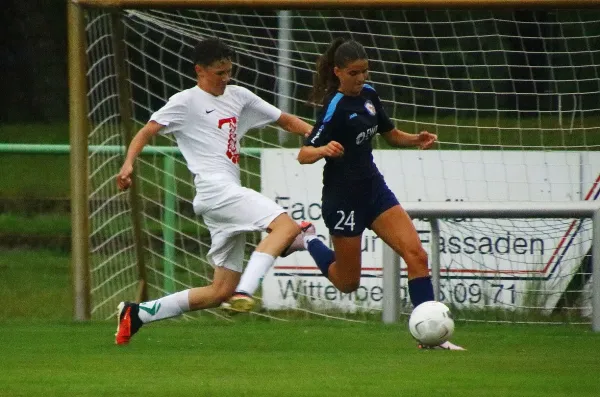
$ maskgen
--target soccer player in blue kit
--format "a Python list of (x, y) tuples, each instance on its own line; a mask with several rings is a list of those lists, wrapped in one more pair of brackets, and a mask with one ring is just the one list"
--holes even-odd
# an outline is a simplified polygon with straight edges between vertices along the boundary
[[(318, 60), (311, 101), (323, 104), (323, 109), (312, 131), (298, 155), (298, 161), (302, 164), (311, 164), (322, 158), (326, 160), (323, 173), (322, 214), (330, 233), (334, 252), (314, 235), (304, 237), (305, 245), (321, 271), (341, 292), (349, 293), (359, 288), (361, 272), (361, 248), (362, 234), (365, 228), (371, 229), (387, 244), (404, 259), (408, 269), (408, 291), (414, 307), (425, 301), (435, 300), (428, 268), (428, 258), (411, 219), (388, 187), (373, 160), (371, 140), (377, 132), (393, 147), (416, 146), (422, 149), (430, 149), (437, 140), (437, 135), (424, 131), (414, 135), (398, 130), (387, 115), (374, 88), (365, 83), (368, 76), (368, 58), (362, 45), (354, 41), (339, 38), (333, 41), (327, 50)], [(463, 348), (446, 341), (439, 348), (458, 350)]]

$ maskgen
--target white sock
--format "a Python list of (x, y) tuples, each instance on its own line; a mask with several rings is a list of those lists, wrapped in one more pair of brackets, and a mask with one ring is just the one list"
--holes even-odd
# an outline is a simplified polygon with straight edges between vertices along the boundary
[(270, 269), (274, 262), (275, 258), (268, 254), (254, 251), (251, 256), (247, 266), (243, 273), (239, 284), (236, 291), (242, 292), (253, 295), (267, 271)]
[(153, 301), (144, 302), (139, 304), (139, 311), (138, 315), (141, 321), (145, 323), (173, 317), (180, 315), (185, 312), (189, 311), (189, 302), (188, 297), (189, 293), (189, 289), (168, 295)]
[(308, 249), (308, 247), (307, 247), (309, 242), (316, 238), (318, 238), (318, 236), (313, 234), (314, 235), (308, 235), (303, 237), (304, 245), (305, 249)]

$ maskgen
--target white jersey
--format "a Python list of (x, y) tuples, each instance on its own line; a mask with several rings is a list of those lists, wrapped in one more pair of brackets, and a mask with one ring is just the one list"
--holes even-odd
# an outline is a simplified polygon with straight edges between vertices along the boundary
[(205, 193), (209, 195), (232, 183), (240, 185), (240, 170), (239, 166), (240, 140), (249, 129), (259, 127), (274, 122), (280, 118), (281, 111), (245, 88), (228, 84), (223, 95), (215, 97), (196, 86), (173, 95), (163, 107), (152, 115), (150, 119), (166, 127), (160, 130), (160, 134), (173, 134), (190, 170), (195, 176), (195, 183), (198, 194)]

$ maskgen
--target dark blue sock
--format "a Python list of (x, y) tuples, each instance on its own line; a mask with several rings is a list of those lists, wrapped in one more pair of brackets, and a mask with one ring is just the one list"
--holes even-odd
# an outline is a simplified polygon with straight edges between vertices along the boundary
[(434, 296), (432, 284), (430, 275), (426, 277), (415, 278), (408, 281), (408, 288), (411, 301), (414, 307), (416, 307), (420, 304), (426, 301), (430, 301), (434, 300)]
[(334, 252), (330, 249), (318, 238), (313, 238), (307, 245), (307, 249), (310, 254), (325, 277), (328, 277), (328, 272), (329, 267), (335, 260), (335, 256)]

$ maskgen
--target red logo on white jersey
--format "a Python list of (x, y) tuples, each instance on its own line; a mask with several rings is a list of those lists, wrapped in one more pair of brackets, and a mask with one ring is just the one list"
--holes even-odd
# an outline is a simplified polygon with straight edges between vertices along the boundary
[(229, 124), (229, 132), (226, 156), (235, 164), (239, 163), (239, 154), (237, 148), (237, 137), (236, 133), (237, 127), (237, 117), (232, 117), (228, 118), (219, 120), (218, 127), (221, 129), (224, 124)]

